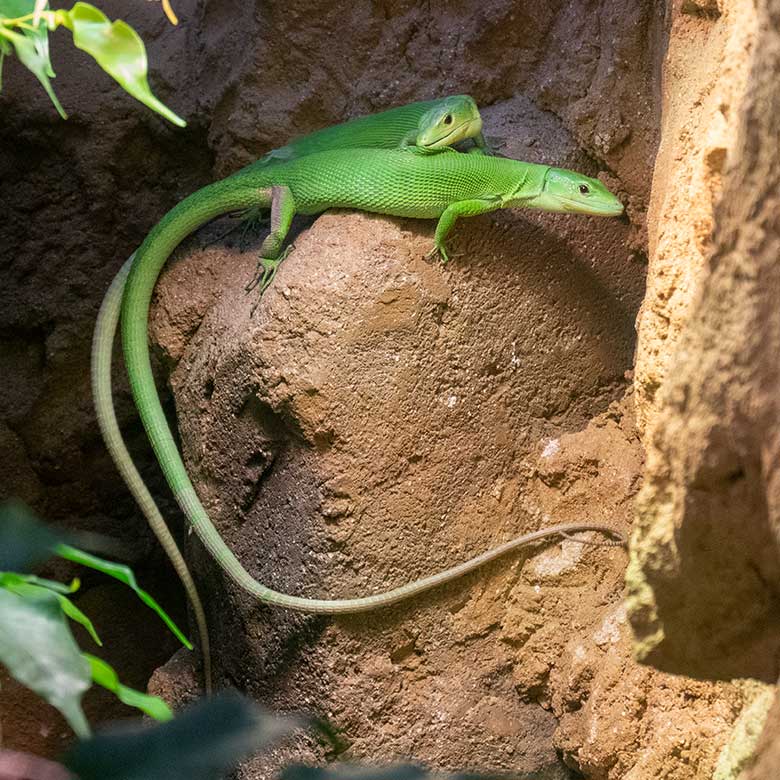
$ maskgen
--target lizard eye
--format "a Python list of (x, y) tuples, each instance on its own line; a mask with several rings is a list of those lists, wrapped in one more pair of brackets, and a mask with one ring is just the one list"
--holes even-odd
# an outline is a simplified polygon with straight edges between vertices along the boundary
[(580, 184), (579, 187), (579, 192), (584, 195), (585, 195), (589, 194), (590, 190), (588, 186), (585, 184)]
[(453, 119), (451, 114), (447, 114), (444, 118), (444, 124), (448, 125), (452, 124)]

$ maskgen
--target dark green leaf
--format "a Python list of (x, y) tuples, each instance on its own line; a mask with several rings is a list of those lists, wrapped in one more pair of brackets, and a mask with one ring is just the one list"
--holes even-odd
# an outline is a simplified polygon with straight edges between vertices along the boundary
[(56, 544), (64, 540), (63, 535), (55, 533), (38, 520), (23, 503), (15, 501), (10, 501), (0, 505), (0, 570), (9, 571), (28, 571), (52, 556)]
[(277, 716), (264, 711), (248, 699), (232, 693), (201, 701), (170, 722), (145, 728), (120, 726), (79, 744), (66, 756), (65, 765), (82, 780), (217, 780), (250, 753), (257, 751), (284, 737), (305, 724), (304, 720)]
[(55, 550), (59, 556), (71, 561), (99, 571), (122, 582), (131, 588), (145, 604), (155, 611), (184, 646), (192, 650), (192, 645), (168, 615), (148, 593), (139, 587), (131, 569), (125, 565), (108, 561), (65, 544), (59, 544)]
[(118, 676), (113, 668), (106, 662), (88, 653), (82, 653), (83, 657), (89, 662), (93, 681), (112, 692), (125, 704), (138, 709), (158, 721), (168, 721), (172, 719), (173, 713), (165, 702), (158, 697), (139, 692), (120, 683)]
[[(36, 27), (30, 21), (12, 31), (9, 26), (4, 29), (4, 39), (12, 44), (20, 60), (39, 80), (57, 110), (64, 119), (67, 115), (56, 97), (50, 81), (55, 75), (50, 60), (48, 36), (48, 28), (42, 20)], [(35, 6), (35, 0), (0, 0), (0, 17), (11, 18), (21, 17), (32, 13)]]
[(81, 697), (90, 685), (91, 677), (89, 664), (82, 657), (61, 610), (57, 597), (53, 594), (31, 599), (0, 589), (0, 662), (6, 666), (11, 676), (40, 695), (60, 711), (78, 736), (85, 737), (91, 733), (80, 704)]
[(144, 44), (133, 28), (120, 19), (112, 22), (97, 8), (85, 2), (77, 2), (69, 12), (59, 11), (57, 18), (72, 31), (74, 44), (91, 55), (106, 72), (110, 75), (132, 96), (173, 123), (182, 127), (187, 123), (155, 97), (148, 84), (148, 63)]

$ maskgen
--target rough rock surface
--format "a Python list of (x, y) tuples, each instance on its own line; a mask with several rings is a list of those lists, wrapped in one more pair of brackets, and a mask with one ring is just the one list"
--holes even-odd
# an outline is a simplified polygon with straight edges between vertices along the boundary
[(715, 205), (720, 196), (727, 168), (735, 153), (738, 126), (742, 118), (739, 106), (745, 94), (757, 27), (756, 13), (752, 4), (735, 0), (723, 3), (722, 14), (715, 22), (710, 16), (679, 11), (670, 13), (670, 30), (661, 83), (663, 104), (661, 140), (655, 162), (647, 221), (649, 252), (648, 287), (638, 320), (638, 340), (635, 379), (638, 425), (643, 431), (657, 409), (657, 393), (664, 380), (698, 292), (706, 257), (712, 249), (711, 238)]
[(775, 696), (773, 706), (768, 715), (753, 758), (740, 780), (768, 780), (780, 776), (780, 725), (780, 697)]
[[(423, 258), (430, 245), (430, 226), (382, 217), (333, 213), (302, 233), (253, 321), (243, 288), (255, 265), (251, 252), (187, 245), (163, 273), (152, 318), (153, 335), (174, 370), (171, 376), (186, 462), (220, 531), (255, 577), (279, 589), (314, 595), (357, 595), (389, 587), (443, 567), (533, 526), (597, 517), (620, 528), (630, 517), (643, 457), (630, 412), (621, 378), (631, 361), (631, 329), (622, 300), (634, 301), (636, 279), (619, 269), (630, 233), (620, 222), (597, 223), (573, 217), (503, 213), (460, 223), (451, 243), (457, 258), (446, 268)], [(438, 767), (518, 772), (555, 767), (555, 753), (538, 749), (540, 738), (560, 751), (565, 765), (595, 778), (702, 776), (711, 769), (746, 698), (740, 688), (681, 681), (635, 664), (620, 591), (623, 557), (612, 548), (589, 548), (567, 541), (494, 566), (451, 587), (382, 613), (328, 621), (298, 617), (256, 606), (228, 585), (211, 617), (216, 646), (231, 646), (219, 659), (221, 677), (280, 708), (312, 708), (331, 719), (349, 741), (348, 759), (395, 760), (413, 758)], [(487, 135), (506, 138), (510, 154), (528, 137), (542, 137), (541, 148), (580, 166), (565, 131), (526, 102), (513, 101), (487, 112)], [(244, 767), (242, 778), (266, 777), (281, 762), (323, 758), (314, 745), (302, 743)], [(157, 689), (171, 690), (170, 671)]]
[[(639, 414), (646, 427), (647, 471), (639, 502), (628, 577), (630, 619), (637, 638), (636, 654), (645, 662), (678, 674), (724, 679), (753, 676), (774, 684), (780, 672), (780, 495), (778, 484), (778, 367), (780, 363), (778, 186), (780, 182), (780, 97), (775, 76), (780, 65), (780, 2), (768, 0), (756, 3), (721, 2), (719, 17), (674, 17), (665, 84), (669, 121), (678, 134), (664, 132), (653, 186), (655, 210), (651, 209), (649, 294), (644, 305), (636, 370)], [(746, 776), (754, 780), (778, 775), (777, 746), (780, 738), (776, 704), (759, 744), (758, 758)], [(673, 182), (663, 158), (672, 156), (682, 173), (683, 186)], [(691, 39), (709, 56), (692, 61)], [(703, 109), (711, 119), (706, 128), (699, 124)], [(693, 193), (710, 194), (697, 202)]]
[[(200, 254), (186, 248), (162, 289), (156, 324), (176, 386), (184, 446), (202, 493), (247, 566), (282, 586), (342, 594), (402, 581), (545, 521), (599, 517), (625, 529), (643, 458), (622, 373), (631, 368), (631, 325), (642, 291), (647, 245), (643, 216), (652, 192), (650, 295), (643, 311), (636, 397), (643, 432), (661, 405), (658, 391), (706, 270), (713, 202), (727, 175), (747, 60), (760, 50), (770, 79), (778, 15), (766, 17), (761, 47), (743, 52), (754, 33), (748, 3), (706, 0), (667, 4), (619, 0), (421, 4), (406, 0), (352, 3), (349, 14), (324, 0), (253, 3), (177, 0), (182, 26), (171, 29), (156, 6), (108, 1), (100, 5), (138, 28), (149, 46), (153, 87), (191, 123), (186, 132), (172, 129), (122, 93), (82, 54), (55, 43), (56, 88), (72, 119), (60, 123), (36, 82), (13, 61), (6, 61), (0, 107), (0, 200), (3, 206), (0, 302), (0, 494), (21, 494), (47, 517), (122, 537), (143, 579), (163, 563), (99, 443), (88, 396), (87, 367), (91, 323), (110, 277), (159, 216), (181, 197), (295, 135), (357, 114), (446, 92), (470, 92), (485, 107), (506, 154), (598, 171), (627, 203), (631, 225), (614, 223), (601, 235), (560, 217), (494, 215), (458, 226), (453, 244), (462, 254), (447, 270), (423, 260), (431, 230), (409, 222), (336, 214), (323, 218), (300, 239), (295, 255), (261, 315), (268, 330), (236, 318), (246, 305), (241, 289), (253, 257), (218, 246)], [(328, 622), (279, 616), (224, 588), (196, 544), (190, 560), (209, 584), (211, 618), (223, 641), (218, 664), (224, 679), (276, 705), (319, 708), (348, 730), (353, 757), (417, 757), (443, 767), (581, 769), (594, 778), (708, 778), (731, 725), (752, 701), (750, 689), (677, 678), (633, 663), (620, 592), (621, 552), (566, 542), (531, 549), (449, 589), (378, 617)], [(6, 684), (1, 693), (4, 734), (32, 750), (56, 752), (68, 737), (50, 716)], [(114, 659), (136, 684), (167, 654), (161, 632)], [(193, 675), (180, 655), (153, 682), (173, 700), (193, 692)], [(303, 745), (243, 770), (246, 778), (262, 776), (292, 755), (319, 757), (317, 745)], [(120, 382), (120, 417), (134, 450), (143, 456), (143, 439)], [(775, 778), (772, 736), (767, 732), (750, 780)], [(86, 583), (96, 621), (115, 619), (97, 581)], [(126, 633), (155, 626), (128, 601)], [(661, 466), (663, 443), (650, 449), (651, 474), (682, 473)], [(738, 540), (744, 549), (774, 550), (759, 533)], [(320, 262), (323, 242), (340, 257), (326, 269)], [(748, 519), (732, 494), (723, 511)], [(741, 602), (740, 618), (762, 620), (761, 605), (752, 614)], [(756, 369), (757, 386), (772, 388), (770, 375)], [(357, 391), (360, 377), (380, 377), (367, 391)], [(755, 109), (757, 133), (772, 120)], [(768, 146), (753, 171), (768, 171)], [(761, 100), (771, 105), (772, 86), (765, 80)], [(756, 645), (745, 658), (766, 660)], [(667, 37), (671, 53), (659, 78)], [(686, 264), (701, 273), (677, 277)]]
[[(754, 45), (745, 49), (747, 78), (739, 74), (741, 100), (718, 103), (723, 114), (739, 117), (731, 148), (721, 147), (722, 197), (717, 205), (709, 252), (693, 278), (700, 293), (680, 292), (691, 312), (670, 359), (673, 369), (647, 432), (648, 465), (632, 557), (632, 622), (640, 640), (638, 651), (647, 661), (672, 671), (707, 677), (752, 676), (775, 682), (780, 670), (780, 633), (777, 622), (780, 571), (778, 501), (775, 470), (779, 454), (775, 428), (780, 331), (776, 303), (780, 285), (777, 268), (776, 186), (780, 167), (777, 151), (775, 84), (763, 75), (777, 65), (780, 40), (766, 4), (758, 4), (759, 17), (750, 25), (736, 12), (749, 13), (747, 4), (723, 4), (723, 13), (715, 23), (697, 19), (694, 24), (749, 26), (760, 30)], [(695, 212), (688, 212), (673, 223), (688, 232), (699, 223)], [(713, 154), (707, 141), (694, 155), (704, 167)], [(716, 193), (721, 189), (721, 174), (708, 183)], [(639, 378), (645, 365), (641, 352), (636, 369)], [(664, 223), (655, 230), (666, 234), (671, 228)], [(662, 269), (650, 263), (654, 273), (664, 276)], [(673, 81), (675, 60), (667, 68)]]

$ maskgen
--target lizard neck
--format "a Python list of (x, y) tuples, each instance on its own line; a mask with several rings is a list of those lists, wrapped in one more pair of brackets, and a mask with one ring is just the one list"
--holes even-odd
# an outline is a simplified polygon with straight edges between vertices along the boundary
[(504, 206), (509, 207), (524, 207), (529, 201), (539, 197), (543, 192), (546, 176), (550, 166), (511, 160), (512, 166), (517, 175), (513, 178), (513, 184), (505, 195)]

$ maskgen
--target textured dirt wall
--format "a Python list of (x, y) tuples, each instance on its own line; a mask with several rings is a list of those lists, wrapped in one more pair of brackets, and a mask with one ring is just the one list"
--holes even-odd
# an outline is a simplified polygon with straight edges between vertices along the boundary
[(715, 205), (721, 194), (724, 174), (730, 157), (734, 156), (738, 127), (741, 120), (740, 104), (746, 91), (758, 20), (753, 4), (737, 0), (725, 0), (718, 4), (718, 14), (696, 13), (697, 4), (669, 4), (669, 39), (660, 82), (663, 105), (660, 143), (655, 161), (647, 223), (650, 258), (647, 291), (637, 323), (638, 335), (636, 366), (637, 420), (643, 430), (657, 409), (656, 395), (665, 378), (700, 285), (706, 257), (712, 249), (711, 239)]
[[(0, 409), (0, 495), (21, 495), (47, 518), (120, 536), (128, 547), (131, 560), (144, 582), (164, 563), (104, 452), (92, 415), (87, 375), (92, 320), (111, 276), (160, 215), (181, 197), (293, 135), (360, 113), (445, 92), (469, 91), (483, 106), (522, 92), (563, 117), (579, 148), (603, 160), (630, 185), (632, 213), (640, 213), (648, 194), (648, 172), (658, 139), (651, 68), (660, 34), (660, 15), (643, 2), (555, 2), (543, 8), (512, 2), (425, 4), (401, 2), (351, 4), (348, 11), (326, 2), (252, 3), (178, 1), (181, 27), (172, 29), (154, 4), (109, 1), (101, 4), (111, 16), (125, 18), (140, 31), (149, 48), (152, 84), (159, 95), (190, 121), (186, 131), (175, 130), (119, 91), (85, 54), (68, 50), (59, 31), (52, 44), (58, 94), (72, 117), (62, 123), (33, 77), (12, 59), (6, 60), (0, 106), (0, 200), (3, 210), (0, 268), (0, 372), (5, 380)], [(601, 284), (624, 314), (619, 335), (605, 334), (605, 341), (629, 349), (626, 328), (639, 299), (644, 268), (641, 228), (632, 228), (625, 265), (614, 263), (605, 273), (592, 266), (591, 300)], [(171, 518), (176, 516), (150, 461), (121, 381), (118, 394), (120, 422)], [(45, 739), (19, 724), (25, 747), (52, 751), (65, 735), (49, 723)], [(167, 648), (162, 632), (139, 670), (136, 685)], [(531, 133), (516, 154), (546, 153)], [(7, 685), (3, 690), (4, 714), (15, 706)], [(96, 621), (112, 621), (110, 603)], [(566, 406), (551, 393), (550, 410)], [(582, 254), (587, 264), (597, 254), (589, 249)], [(145, 612), (132, 618), (149, 627)], [(136, 663), (139, 647), (126, 648)]]
[[(687, 25), (697, 24), (697, 34), (706, 38), (728, 43), (739, 37), (741, 60), (727, 57), (728, 47), (719, 56), (730, 60), (734, 69), (724, 71), (737, 85), (727, 82), (718, 90), (707, 75), (687, 96), (698, 105), (712, 92), (721, 115), (735, 117), (728, 145), (711, 146), (711, 137), (694, 137), (683, 131), (680, 154), (687, 169), (714, 192), (714, 228), (699, 249), (709, 249), (703, 260), (698, 250), (676, 257), (675, 267), (684, 267), (690, 258), (694, 267), (688, 272), (691, 284), (671, 287), (689, 313), (679, 319), (676, 339), (669, 332), (652, 331), (644, 319), (641, 338), (664, 346), (671, 367), (670, 379), (663, 385), (656, 411), (641, 395), (638, 406), (650, 421), (645, 439), (648, 451), (648, 474), (638, 507), (641, 521), (636, 532), (630, 583), (632, 591), (632, 622), (640, 640), (638, 653), (653, 664), (672, 670), (708, 677), (753, 676), (774, 682), (778, 675), (778, 640), (776, 617), (779, 567), (774, 467), (776, 443), (773, 438), (777, 371), (776, 135), (773, 108), (777, 100), (762, 74), (776, 66), (777, 31), (772, 28), (766, 7), (758, 6), (758, 18), (752, 18), (752, 6), (735, 2), (717, 20), (683, 19), (672, 28), (672, 36), (688, 39)], [(702, 228), (696, 208), (650, 225), (656, 253), (670, 234), (689, 234)], [(676, 95), (677, 78), (690, 85), (690, 74), (677, 60), (687, 62), (687, 54), (675, 55), (674, 45), (667, 63), (668, 91)], [(668, 282), (664, 259), (651, 254), (651, 290)], [(653, 361), (649, 350), (639, 350), (636, 373), (640, 388), (645, 369)], [(655, 180), (662, 189), (673, 176), (657, 166)], [(751, 46), (744, 39), (744, 30), (757, 30)], [(715, 150), (720, 161), (715, 174), (709, 166)], [(712, 217), (702, 227), (708, 231), (713, 227)], [(737, 32), (718, 30), (720, 24)]]
[[(758, 24), (756, 10), (750, 3), (728, 2), (720, 4), (715, 14), (684, 13), (681, 8), (670, 9), (670, 32), (662, 79), (663, 112), (662, 135), (656, 160), (648, 217), (649, 261), (647, 293), (638, 317), (638, 342), (635, 375), (637, 415), (640, 428), (648, 429), (645, 438), (653, 458), (656, 419), (665, 378), (677, 354), (677, 348), (706, 275), (707, 258), (711, 252), (716, 203), (721, 197), (727, 165), (739, 154), (737, 130), (743, 118), (740, 109), (746, 90)], [(669, 504), (668, 498), (659, 502), (659, 492), (650, 488), (644, 494), (649, 513), (659, 516)], [(649, 636), (650, 615), (640, 630), (641, 653), (645, 653), (660, 637)], [(687, 414), (675, 435), (681, 447), (688, 445), (679, 435), (695, 418)], [(649, 551), (655, 542), (643, 525), (637, 529)], [(650, 468), (650, 477), (664, 466), (659, 462)], [(723, 648), (719, 646), (711, 649), (709, 655), (721, 655)], [(683, 350), (678, 358), (685, 361), (689, 356)], [(663, 534), (668, 537), (671, 527), (667, 525)], [(647, 593), (640, 598), (653, 600)], [(731, 641), (724, 635), (724, 645)], [(639, 616), (633, 622), (639, 627)]]
[[(637, 636), (637, 655), (647, 663), (680, 674), (723, 679), (752, 676), (774, 683), (780, 671), (780, 524), (778, 517), (778, 367), (780, 363), (778, 198), (780, 171), (777, 71), (780, 66), (780, 4), (766, 0), (755, 4), (719, 2), (720, 16), (676, 17), (672, 27), (665, 91), (671, 123), (679, 128), (679, 135), (664, 136), (653, 186), (658, 219), (650, 222), (650, 269), (636, 370), (640, 414), (646, 426), (647, 472), (640, 498), (628, 577), (630, 619)], [(752, 780), (777, 777), (777, 703), (759, 742), (758, 757), (744, 775)], [(693, 37), (711, 57), (694, 70), (686, 46)], [(680, 166), (684, 176), (682, 192), (669, 169), (660, 166), (664, 154)], [(704, 133), (691, 133), (700, 109), (713, 119)], [(734, 736), (737, 742), (755, 738), (761, 725), (757, 727)], [(690, 190), (712, 194), (702, 202), (688, 200)], [(684, 195), (693, 208), (677, 209), (674, 204)]]

